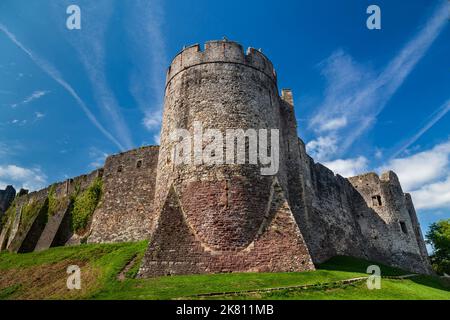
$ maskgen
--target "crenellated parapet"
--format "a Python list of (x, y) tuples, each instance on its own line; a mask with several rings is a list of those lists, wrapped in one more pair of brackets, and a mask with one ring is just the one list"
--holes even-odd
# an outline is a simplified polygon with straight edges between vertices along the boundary
[(251, 47), (244, 53), (243, 47), (237, 42), (226, 40), (207, 41), (204, 46), (204, 50), (201, 50), (200, 45), (196, 44), (186, 47), (176, 55), (168, 69), (166, 80), (166, 86), (170, 83), (173, 78), (180, 73), (192, 67), (212, 63), (226, 63), (243, 65), (259, 71), (276, 84), (277, 78), (275, 70), (271, 61), (260, 51)]

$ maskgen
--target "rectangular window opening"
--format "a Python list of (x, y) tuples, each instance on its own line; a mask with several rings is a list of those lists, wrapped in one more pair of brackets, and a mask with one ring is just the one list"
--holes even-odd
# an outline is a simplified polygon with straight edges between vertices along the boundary
[(373, 206), (382, 206), (381, 196), (379, 195), (374, 195), (376, 196), (372, 196), (372, 202)]
[(401, 221), (398, 223), (400, 223), (400, 227), (403, 233), (407, 234), (408, 233), (407, 228), (405, 222)]

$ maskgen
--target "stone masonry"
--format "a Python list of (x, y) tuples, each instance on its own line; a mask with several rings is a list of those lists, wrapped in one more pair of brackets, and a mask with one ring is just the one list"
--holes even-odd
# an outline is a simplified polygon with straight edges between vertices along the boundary
[(103, 171), (103, 177), (104, 191), (102, 199), (93, 217), (91, 232), (88, 238), (88, 242), (105, 242), (138, 241), (149, 237), (149, 230), (154, 220), (153, 197), (155, 188), (156, 168), (159, 147), (155, 146), (150, 146), (111, 156), (107, 158)]
[[(292, 90), (285, 89), (279, 94), (276, 73), (270, 60), (259, 51), (251, 48), (245, 52), (239, 43), (224, 40), (207, 42), (202, 50), (198, 44), (185, 48), (174, 58), (167, 72), (164, 110), (161, 133), (161, 146), (144, 147), (108, 157), (104, 167), (88, 175), (57, 184), (57, 196), (64, 205), (49, 219), (45, 219), (45, 212), (40, 212), (27, 227), (21, 225), (21, 207), (31, 201), (46, 201), (48, 189), (16, 197), (13, 203), (2, 207), (3, 199), (0, 192), (0, 213), (12, 205), (0, 235), (0, 248), (18, 252), (41, 250), (55, 246), (77, 244), (85, 240), (92, 243), (150, 240), (139, 273), (140, 277), (180, 274), (229, 272), (280, 272), (314, 270), (314, 265), (337, 255), (345, 255), (376, 261), (420, 273), (431, 273), (431, 268), (411, 196), (403, 192), (397, 176), (391, 171), (381, 174), (369, 173), (346, 179), (317, 163), (306, 153), (305, 143), (298, 137)], [(228, 129), (279, 129), (279, 170), (273, 175), (261, 175), (262, 164), (241, 163), (237, 164), (207, 163), (176, 164), (174, 160), (175, 141), (170, 135), (177, 129), (184, 129), (193, 135), (198, 134), (194, 123), (201, 123), (203, 129), (214, 129), (224, 132)], [(101, 177), (103, 184), (102, 198), (93, 214), (85, 234), (76, 236), (70, 230), (71, 208), (69, 194), (75, 180), (82, 181), (84, 190), (95, 177)], [(207, 137), (207, 144), (214, 138)]]
[(6, 190), (0, 190), (0, 219), (1, 219), (3, 215), (9, 207), (14, 199), (16, 195), (16, 190), (10, 185), (9, 185), (4, 189)]

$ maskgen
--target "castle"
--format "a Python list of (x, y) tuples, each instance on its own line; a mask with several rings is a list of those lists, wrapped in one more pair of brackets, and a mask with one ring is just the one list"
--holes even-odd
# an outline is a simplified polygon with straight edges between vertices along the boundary
[[(143, 147), (108, 157), (103, 168), (32, 193), (21, 192), (14, 198), (10, 190), (0, 194), (0, 211), (3, 216), (0, 237), (0, 251), (25, 252), (72, 244), (150, 240), (139, 273), (140, 277), (180, 274), (229, 272), (281, 272), (313, 270), (315, 265), (337, 255), (358, 257), (425, 274), (431, 270), (425, 245), (410, 195), (403, 193), (398, 177), (391, 171), (381, 174), (369, 173), (346, 179), (317, 163), (306, 153), (305, 144), (298, 136), (292, 91), (284, 89), (279, 96), (276, 74), (272, 64), (260, 51), (250, 48), (245, 54), (241, 44), (226, 40), (206, 42), (203, 51), (198, 44), (184, 48), (173, 60), (167, 72), (164, 109), (160, 146)], [(175, 164), (173, 151), (177, 143), (170, 135), (179, 127), (195, 135), (194, 125), (197, 121), (207, 128), (224, 131), (228, 129), (277, 129), (279, 133), (279, 170), (273, 175), (261, 175), (261, 163), (210, 164), (206, 163)], [(76, 199), (90, 190), (95, 180), (102, 183), (101, 197), (89, 213), (85, 227), (74, 229)]]

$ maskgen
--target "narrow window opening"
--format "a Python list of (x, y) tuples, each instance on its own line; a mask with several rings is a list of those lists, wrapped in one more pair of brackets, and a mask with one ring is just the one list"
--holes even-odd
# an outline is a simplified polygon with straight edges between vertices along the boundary
[(382, 206), (381, 196), (379, 195), (374, 195), (376, 196), (372, 196), (372, 202), (373, 206)]
[(141, 168), (142, 166), (142, 160), (138, 160), (136, 164), (136, 168)]
[(401, 221), (400, 222), (399, 221), (402, 232), (406, 234), (408, 233), (407, 228), (405, 222)]
[(119, 165), (117, 169), (117, 172), (120, 173), (121, 173), (123, 169), (122, 165)]

